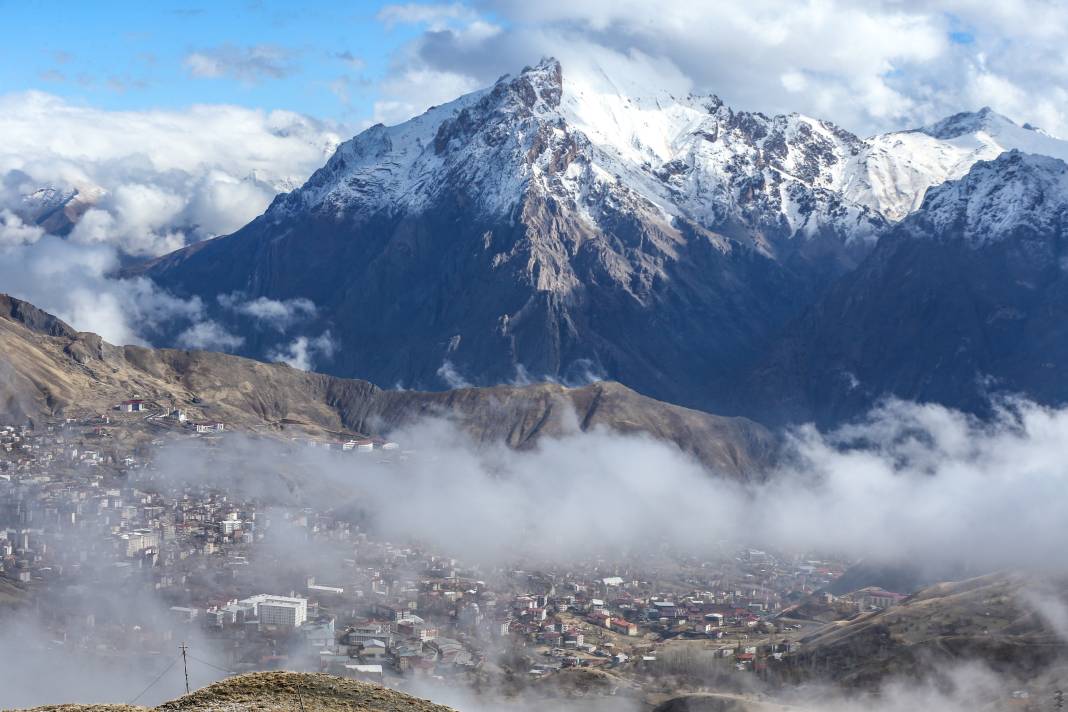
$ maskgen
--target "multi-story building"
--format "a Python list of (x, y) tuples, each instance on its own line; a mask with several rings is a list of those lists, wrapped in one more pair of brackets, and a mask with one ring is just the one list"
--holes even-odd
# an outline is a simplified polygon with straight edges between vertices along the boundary
[(159, 536), (157, 532), (145, 529), (141, 529), (119, 534), (120, 546), (125, 546), (125, 556), (134, 556), (147, 549), (159, 547)]
[(307, 620), (307, 599), (298, 597), (277, 596), (266, 594), (261, 594), (250, 598), (241, 600), (239, 604), (254, 606), (260, 626), (271, 626), (297, 628)]

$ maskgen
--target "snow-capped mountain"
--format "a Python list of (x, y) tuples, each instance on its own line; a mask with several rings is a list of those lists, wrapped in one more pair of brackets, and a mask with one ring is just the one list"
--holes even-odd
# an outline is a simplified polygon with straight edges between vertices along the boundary
[(566, 202), (588, 225), (595, 226), (613, 200), (638, 206), (660, 220), (692, 222), (771, 253), (774, 240), (830, 232), (843, 241), (871, 236), (886, 220), (866, 205), (844, 199), (837, 190), (846, 161), (864, 147), (859, 139), (829, 123), (797, 115), (772, 117), (730, 109), (714, 96), (675, 97), (665, 93), (622, 94), (610, 83), (567, 78), (557, 62), (549, 60), (515, 77), (503, 77), (493, 88), (470, 94), (395, 127), (376, 126), (342, 145), (324, 169), (274, 208), (279, 211), (328, 211), (338, 214), (423, 210), (459, 181), (473, 189), (473, 208), (485, 215), (506, 215), (515, 210), (529, 190)]
[(992, 159), (1010, 149), (1068, 160), (1068, 142), (1054, 138), (1033, 127), (1022, 127), (986, 107), (977, 112), (957, 114), (932, 125), (916, 130), (883, 134), (864, 140), (862, 149), (849, 164), (836, 188), (848, 199), (864, 204), (892, 221), (898, 221), (919, 207), (928, 189), (939, 184), (962, 177), (979, 161)]
[(978, 162), (963, 178), (935, 187), (929, 191), (916, 218), (907, 225), (913, 234), (963, 237), (975, 245), (1011, 238), (1024, 238), (1023, 233), (1042, 237), (1060, 232), (1068, 217), (1068, 164), (1058, 159), (1014, 150), (1001, 155), (995, 160)]
[(41, 188), (23, 196), (17, 206), (16, 212), (24, 222), (39, 226), (49, 233), (66, 236), (72, 229), (75, 224), (87, 210), (95, 205), (106, 192), (95, 186), (65, 189), (50, 186)]
[[(1016, 147), (1067, 155), (1066, 144), (986, 110), (952, 117), (927, 128), (862, 139), (828, 122), (799, 115), (773, 116), (733, 110), (714, 96), (678, 96), (597, 76), (571, 76), (553, 59), (394, 127), (374, 126), (348, 141), (301, 188), (278, 197), (264, 214), (237, 233), (176, 252), (146, 268), (164, 286), (214, 305), (236, 292), (251, 298), (310, 299), (319, 307), (307, 326), (309, 336), (328, 329), (341, 346), (327, 370), (390, 385), (431, 388), (467, 381), (477, 384), (532, 378), (612, 377), (662, 399), (721, 410), (738, 407), (725, 395), (741, 373), (761, 362), (786, 324), (868, 257), (880, 236), (886, 241), (907, 233), (895, 223), (956, 199), (935, 186), (968, 174), (974, 164)], [(245, 336), (246, 354), (261, 356), (280, 349), (271, 330), (236, 321), (220, 307), (217, 317)]]
[[(989, 109), (955, 115), (929, 127), (861, 139), (831, 123), (796, 114), (775, 116), (733, 110), (715, 96), (677, 96), (640, 87), (619, 86), (608, 78), (568, 77), (557, 62), (549, 60), (515, 78), (504, 76), (493, 88), (472, 93), (395, 127), (376, 126), (343, 144), (328, 164), (302, 189), (287, 198), (288, 209), (372, 210), (418, 210), (433, 203), (445, 176), (458, 177), (481, 187), (477, 208), (492, 214), (508, 213), (529, 186), (570, 200), (580, 211), (596, 210), (597, 196), (621, 184), (669, 219), (686, 219), (744, 240), (756, 229), (764, 235), (787, 237), (830, 231), (847, 240), (865, 238), (918, 208), (927, 188), (963, 176), (974, 163), (1013, 149), (1068, 159), (1068, 144), (1029, 127), (1021, 127)], [(455, 138), (463, 141), (462, 150), (446, 145)]]

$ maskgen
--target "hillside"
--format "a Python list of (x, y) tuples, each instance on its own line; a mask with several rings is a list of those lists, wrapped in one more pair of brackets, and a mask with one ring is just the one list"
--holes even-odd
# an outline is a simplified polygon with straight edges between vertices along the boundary
[(830, 623), (803, 640), (802, 652), (792, 659), (795, 669), (805, 675), (827, 676), (847, 685), (871, 686), (897, 673), (911, 678), (937, 673), (940, 666), (957, 661), (978, 660), (1003, 673), (1031, 678), (1068, 652), (1068, 642), (1059, 637), (1045, 616), (1055, 617), (1064, 604), (1063, 583), (1044, 583), (1034, 575), (998, 573), (953, 583), (942, 583), (921, 590), (897, 606), (875, 612), (861, 614), (849, 620)]
[(231, 712), (266, 710), (277, 712), (299, 712), (303, 709), (320, 712), (456, 712), (450, 708), (375, 685), (323, 674), (284, 672), (259, 672), (226, 679), (154, 708), (139, 707), (128, 705), (53, 705), (34, 708), (37, 712), (132, 712), (154, 710), (158, 712), (203, 712), (224, 710)]
[(775, 440), (765, 428), (745, 419), (720, 417), (663, 403), (640, 395), (616, 383), (595, 383), (578, 389), (552, 384), (463, 389), (443, 392), (389, 391), (364, 381), (348, 380), (218, 353), (110, 345), (95, 334), (77, 332), (63, 322), (20, 300), (0, 295), (0, 348), (6, 356), (0, 364), (0, 411), (15, 420), (103, 413), (122, 400), (138, 397), (150, 402), (154, 413), (182, 407), (194, 418), (220, 421), (235, 428), (267, 433), (297, 430), (317, 435), (383, 434), (428, 415), (454, 418), (477, 442), (504, 442), (515, 448), (531, 447), (542, 437), (559, 435), (576, 426), (584, 431), (601, 425), (622, 432), (642, 433), (674, 443), (716, 471), (739, 477), (753, 476), (771, 461)]

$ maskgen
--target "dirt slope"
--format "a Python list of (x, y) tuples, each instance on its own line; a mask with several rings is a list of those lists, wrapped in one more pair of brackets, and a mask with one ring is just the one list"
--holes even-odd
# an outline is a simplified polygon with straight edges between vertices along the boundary
[(226, 679), (154, 708), (119, 705), (56, 705), (33, 708), (35, 712), (148, 712), (153, 709), (157, 712), (243, 712), (247, 711), (300, 712), (302, 708), (310, 712), (454, 712), (455, 710), (376, 685), (323, 674), (284, 672), (261, 672), (246, 674)]
[(149, 401), (152, 410), (186, 409), (192, 418), (218, 420), (237, 428), (265, 432), (302, 429), (313, 434), (384, 433), (429, 415), (453, 417), (479, 442), (503, 441), (515, 448), (532, 447), (540, 437), (557, 435), (574, 428), (585, 430), (600, 426), (627, 433), (641, 433), (673, 443), (719, 473), (742, 478), (757, 476), (773, 457), (775, 440), (765, 428), (747, 419), (721, 417), (656, 401), (610, 381), (573, 389), (548, 383), (520, 387), (502, 386), (433, 392), (383, 390), (365, 381), (342, 379), (220, 353), (110, 345), (94, 333), (79, 333), (56, 318), (24, 302), (0, 294), (0, 415), (15, 420), (103, 413), (123, 399), (140, 398)]

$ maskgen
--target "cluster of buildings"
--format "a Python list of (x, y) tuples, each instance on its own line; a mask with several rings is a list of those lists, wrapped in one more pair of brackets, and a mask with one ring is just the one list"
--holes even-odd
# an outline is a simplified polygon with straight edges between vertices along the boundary
[[(385, 541), (370, 534), (351, 512), (314, 508), (216, 488), (193, 479), (169, 479), (156, 472), (152, 452), (165, 442), (154, 421), (166, 419), (171, 433), (197, 432), (180, 411), (160, 413), (135, 399), (118, 406), (137, 417), (103, 415), (35, 427), (0, 427), (0, 562), (3, 577), (24, 588), (60, 640), (115, 654), (155, 654), (173, 641), (197, 634), (218, 651), (219, 665), (234, 671), (279, 667), (321, 671), (388, 682), (426, 675), (461, 683), (482, 672), (487, 661), (507, 660), (510, 672), (540, 678), (569, 667), (612, 667), (623, 673), (648, 669), (664, 646), (680, 640), (704, 640), (741, 669), (755, 668), (762, 654), (789, 652), (799, 636), (781, 616), (835, 579), (844, 570), (841, 562), (799, 560), (756, 550), (723, 548), (713, 561), (648, 554), (625, 563), (594, 561), (530, 570), (465, 563), (424, 543)], [(120, 586), (126, 596), (142, 590), (161, 605), (150, 616), (113, 606), (71, 604), (88, 587)], [(314, 444), (342, 451), (397, 450), (396, 444), (371, 438)], [(868, 589), (855, 602), (860, 609), (894, 604), (894, 594)], [(149, 433), (141, 438), (123, 437), (122, 428), (140, 428)]]

